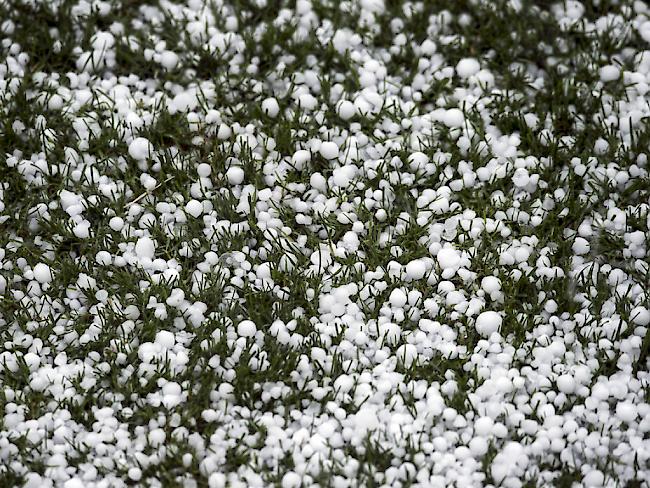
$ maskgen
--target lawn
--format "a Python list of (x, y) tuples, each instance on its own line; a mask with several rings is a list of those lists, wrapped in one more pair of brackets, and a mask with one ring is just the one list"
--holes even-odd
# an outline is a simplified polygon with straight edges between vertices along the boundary
[(0, 486), (5, 487), (385, 487), (642, 487), (650, 477), (650, 261), (648, 251), (650, 216), (650, 7), (642, 1), (359, 0), (0, 0)]

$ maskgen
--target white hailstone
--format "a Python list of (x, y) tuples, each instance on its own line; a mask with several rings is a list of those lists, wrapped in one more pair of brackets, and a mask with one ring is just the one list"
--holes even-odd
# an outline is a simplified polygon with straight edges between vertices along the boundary
[(348, 165), (337, 168), (335, 168), (332, 175), (332, 180), (335, 185), (339, 187), (347, 187), (356, 174), (356, 167), (352, 165)]
[(153, 147), (149, 140), (145, 138), (141, 137), (137, 137), (129, 144), (128, 151), (129, 155), (133, 158), (137, 160), (144, 160), (148, 158), (153, 151)]
[(257, 331), (256, 326), (254, 322), (250, 320), (243, 320), (238, 324), (237, 328), (237, 332), (240, 337), (253, 337)]
[(519, 168), (515, 170), (513, 175), (512, 180), (515, 186), (519, 188), (524, 188), (529, 184), (530, 180), (529, 174), (527, 168)]
[(462, 127), (464, 123), (465, 119), (463, 112), (460, 109), (454, 108), (446, 110), (443, 119), (443, 123), (450, 128)]
[(635, 404), (625, 401), (623, 402), (618, 402), (616, 408), (616, 415), (620, 420), (629, 424), (635, 421), (638, 414), (638, 410)]
[(73, 228), (73, 232), (75, 236), (81, 239), (87, 239), (90, 235), (90, 221), (84, 220), (77, 224)]
[(226, 479), (226, 475), (222, 473), (218, 472), (212, 472), (208, 480), (208, 488), (225, 488), (227, 485)]
[(462, 78), (468, 78), (472, 76), (477, 73), (480, 69), (480, 64), (476, 59), (472, 58), (465, 58), (460, 60), (456, 66), (456, 71), (458, 75)]
[(289, 472), (285, 473), (282, 479), (282, 488), (298, 488), (301, 484), (301, 476), (295, 472), (291, 471), (287, 471)]
[(210, 176), (212, 171), (212, 169), (210, 165), (206, 163), (200, 163), (197, 167), (197, 173), (199, 177), (206, 178)]
[(140, 480), (142, 476), (142, 472), (140, 468), (136, 467), (131, 467), (130, 469), (129, 467), (127, 474), (130, 479), (134, 481), (138, 481)]
[(433, 40), (429, 39), (425, 39), (421, 45), (420, 46), (420, 50), (424, 56), (430, 56), (434, 54), (437, 50), (437, 46)]
[(228, 139), (232, 136), (232, 128), (227, 125), (223, 123), (222, 122), (219, 126), (217, 133), (217, 137), (219, 140), (223, 140)]
[(194, 218), (198, 218), (203, 212), (203, 204), (195, 199), (191, 199), (185, 206), (185, 211)]
[(308, 163), (311, 159), (311, 152), (303, 149), (304, 150), (299, 150), (294, 153), (291, 160), (292, 164), (297, 170), (301, 170), (305, 168), (306, 163)]
[(361, 408), (355, 416), (355, 428), (365, 433), (369, 431), (375, 430), (379, 425), (379, 421), (375, 412), (375, 411), (369, 408)]
[(166, 330), (161, 330), (156, 333), (155, 342), (165, 349), (170, 349), (174, 347), (176, 340), (174, 333)]
[(155, 247), (154, 243), (152, 239), (148, 237), (142, 237), (137, 240), (135, 247), (135, 253), (138, 258), (146, 258), (153, 259), (155, 254)]
[(451, 269), (455, 268), (459, 265), (461, 260), (461, 256), (459, 252), (452, 248), (448, 247), (439, 250), (436, 256), (436, 258), (441, 269)]
[(93, 50), (100, 51), (111, 49), (115, 43), (115, 39), (112, 33), (103, 31), (98, 31), (91, 39), (91, 45)]
[(415, 345), (411, 344), (403, 344), (396, 350), (396, 355), (399, 361), (404, 364), (407, 368), (411, 366), (417, 357), (417, 349)]
[(40, 356), (34, 353), (30, 352), (23, 356), (23, 358), (25, 362), (29, 368), (30, 371), (35, 371), (39, 366), (41, 362), (41, 360)]
[(473, 437), (469, 443), (469, 447), (470, 451), (475, 458), (482, 456), (487, 452), (489, 447), (488, 443), (486, 439), (482, 437)]
[(100, 251), (96, 254), (95, 258), (96, 262), (100, 265), (110, 265), (112, 261), (112, 258), (110, 253), (106, 251)]
[(589, 253), (590, 249), (590, 245), (588, 241), (581, 237), (577, 237), (572, 245), (573, 252), (577, 255), (583, 255)]
[(353, 103), (347, 100), (341, 100), (337, 105), (337, 112), (340, 118), (346, 121), (350, 119), (355, 115), (356, 111), (355, 107)]
[(570, 394), (574, 392), (576, 387), (576, 383), (572, 375), (568, 374), (563, 374), (558, 377), (556, 381), (559, 391), (565, 394)]
[(620, 76), (620, 70), (617, 66), (611, 65), (607, 65), (600, 68), (599, 71), (600, 80), (604, 82), (609, 82), (617, 80)]
[(181, 305), (185, 298), (185, 294), (183, 290), (179, 288), (174, 288), (166, 300), (166, 304), (173, 307), (177, 307)]
[(641, 23), (637, 29), (640, 36), (645, 42), (650, 43), (650, 21), (646, 21)]
[(429, 162), (429, 157), (425, 154), (419, 151), (413, 153), (408, 156), (407, 160), (409, 164), (409, 167), (412, 171), (423, 170)]
[(609, 149), (609, 145), (608, 141), (602, 138), (599, 138), (595, 141), (594, 146), (594, 152), (599, 155), (602, 155), (606, 153)]
[(403, 290), (399, 288), (394, 288), (389, 297), (389, 301), (392, 307), (400, 309), (406, 305), (408, 298), (406, 294)]
[(328, 160), (331, 160), (337, 158), (339, 154), (339, 148), (337, 144), (331, 141), (326, 141), (321, 144), (319, 151), (322, 157)]
[(113, 230), (117, 232), (122, 230), (125, 224), (124, 220), (120, 217), (115, 216), (110, 219), (109, 223), (109, 227)]
[(166, 435), (163, 429), (157, 428), (150, 431), (147, 437), (149, 442), (152, 446), (157, 447), (163, 444), (166, 438)]
[(241, 167), (235, 166), (231, 166), (226, 173), (226, 177), (231, 185), (239, 185), (243, 182), (244, 178), (244, 171)]
[(327, 181), (321, 173), (315, 172), (310, 177), (310, 186), (313, 188), (322, 192), (325, 192), (327, 189)]
[(484, 337), (488, 337), (493, 333), (498, 331), (502, 323), (502, 318), (497, 312), (491, 311), (485, 311), (480, 314), (476, 319), (475, 323), (475, 327), (478, 333)]
[(492, 431), (494, 425), (494, 421), (489, 417), (485, 416), (477, 419), (474, 423), (474, 431), (475, 435), (484, 437), (489, 435)]
[(312, 95), (308, 93), (302, 93), (298, 98), (298, 105), (307, 111), (311, 111), (315, 109), (318, 104), (318, 100)]
[(68, 480), (63, 484), (63, 488), (85, 488), (86, 484), (80, 479), (75, 477)]
[(354, 380), (351, 376), (343, 374), (336, 378), (334, 382), (334, 390), (343, 393), (347, 393), (353, 388), (354, 384)]
[(497, 292), (501, 290), (501, 282), (497, 277), (493, 276), (485, 276), (481, 281), (481, 287), (486, 293), (491, 294)]
[(273, 118), (277, 117), (280, 111), (280, 109), (277, 99), (270, 97), (263, 100), (261, 107), (263, 112), (270, 117)]
[(595, 488), (603, 486), (605, 479), (604, 474), (600, 470), (594, 469), (585, 474), (582, 480), (582, 485), (586, 488)]
[(650, 311), (642, 306), (637, 306), (632, 309), (629, 316), (631, 321), (635, 324), (641, 326), (646, 326), (650, 324)]
[(50, 266), (44, 263), (37, 263), (33, 269), (34, 279), (38, 282), (42, 284), (49, 283), (53, 280), (52, 271)]
[(424, 277), (426, 270), (426, 266), (424, 262), (420, 259), (410, 261), (405, 268), (406, 272), (406, 276), (408, 280), (418, 280)]
[(80, 273), (77, 280), (77, 286), (81, 289), (92, 289), (96, 288), (96, 280), (85, 273)]
[(196, 94), (192, 93), (188, 91), (183, 91), (174, 96), (170, 104), (170, 108), (172, 111), (179, 112), (192, 111), (198, 104), (198, 100)]
[(175, 69), (178, 64), (179, 60), (179, 56), (172, 51), (166, 50), (161, 53), (160, 59), (160, 63), (165, 69), (170, 70)]

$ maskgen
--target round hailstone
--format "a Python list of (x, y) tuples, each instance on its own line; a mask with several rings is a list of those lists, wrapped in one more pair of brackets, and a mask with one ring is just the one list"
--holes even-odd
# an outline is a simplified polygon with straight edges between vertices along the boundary
[(144, 160), (148, 158), (153, 151), (153, 147), (151, 143), (145, 138), (141, 137), (137, 137), (129, 144), (128, 151), (129, 155), (133, 158), (137, 160)]
[(443, 120), (443, 123), (450, 128), (462, 127), (465, 120), (463, 112), (459, 109), (454, 108), (446, 110)]
[(43, 263), (37, 263), (33, 269), (34, 279), (38, 282), (42, 284), (49, 283), (51, 282), (53, 278), (51, 268), (47, 264)]
[(185, 205), (185, 209), (186, 213), (190, 214), (192, 217), (197, 218), (201, 215), (203, 211), (203, 207), (202, 203), (194, 199), (192, 200), (191, 200)]
[(332, 176), (332, 180), (334, 184), (339, 187), (347, 187), (352, 179), (355, 177), (356, 172), (356, 168), (352, 165), (347, 165), (342, 167), (334, 169)]
[(66, 481), (63, 485), (64, 488), (83, 488), (86, 486), (84, 482), (80, 479), (75, 477), (70, 479)]
[(81, 239), (87, 239), (90, 235), (90, 224), (87, 220), (83, 220), (83, 221), (77, 224), (73, 228), (73, 232), (75, 236)]
[(437, 254), (436, 258), (441, 269), (451, 269), (456, 268), (460, 264), (461, 258), (460, 253), (456, 250), (452, 248), (442, 248)]
[(108, 251), (99, 251), (95, 256), (95, 260), (99, 265), (103, 266), (107, 266), (111, 263), (113, 259)]
[(391, 293), (389, 297), (389, 301), (391, 305), (395, 308), (403, 308), (407, 302), (408, 298), (404, 291), (399, 288), (395, 288)]
[(165, 69), (170, 70), (174, 69), (178, 65), (179, 59), (178, 55), (172, 51), (166, 50), (161, 53), (160, 59), (160, 63)]
[(227, 170), (226, 175), (228, 182), (232, 185), (238, 185), (242, 183), (244, 179), (244, 172), (242, 168), (237, 166), (232, 166)]
[(353, 388), (354, 384), (354, 379), (350, 376), (343, 374), (336, 378), (334, 382), (334, 387), (335, 391), (345, 393), (349, 392)]
[(130, 479), (134, 481), (138, 481), (141, 479), (142, 473), (141, 469), (136, 467), (132, 467), (128, 470), (127, 474)]
[(632, 309), (629, 316), (632, 322), (637, 325), (642, 326), (647, 326), (650, 322), (650, 311), (642, 306), (637, 306)]
[(301, 170), (305, 168), (306, 163), (311, 160), (311, 155), (310, 151), (302, 149), (304, 150), (299, 150), (294, 153), (292, 157), (291, 161), (293, 165), (297, 170)]
[(462, 78), (468, 78), (477, 73), (480, 69), (480, 64), (476, 59), (472, 58), (465, 58), (460, 60), (456, 67), (456, 71), (458, 75)]
[(491, 311), (487, 311), (481, 313), (476, 319), (475, 323), (475, 327), (478, 333), (484, 337), (489, 337), (493, 333), (498, 331), (502, 323), (502, 318), (497, 312)]
[(361, 408), (355, 416), (355, 428), (361, 430), (362, 432), (366, 432), (375, 430), (379, 425), (379, 420), (376, 414), (372, 409), (368, 408)]
[(472, 454), (476, 458), (482, 456), (487, 452), (489, 446), (486, 439), (482, 437), (474, 437), (469, 443), (469, 448)]
[(646, 21), (642, 23), (641, 23), (637, 29), (640, 36), (643, 40), (649, 43), (650, 43), (650, 21)]
[(327, 141), (322, 143), (319, 151), (323, 158), (330, 160), (337, 158), (339, 153), (339, 149), (336, 143), (329, 141)]
[(115, 216), (110, 219), (109, 224), (110, 228), (116, 232), (121, 231), (125, 224), (124, 220), (120, 217)]
[(343, 100), (338, 104), (337, 108), (337, 112), (340, 118), (346, 121), (350, 119), (354, 116), (356, 111), (355, 107), (353, 103), (347, 100)]
[(254, 322), (249, 320), (244, 320), (238, 324), (237, 328), (237, 332), (239, 336), (244, 337), (253, 337), (256, 332), (256, 326)]
[(417, 357), (417, 349), (415, 345), (411, 344), (403, 344), (397, 349), (396, 353), (398, 360), (404, 364), (407, 368), (411, 366)]
[(594, 469), (585, 474), (582, 480), (582, 486), (593, 488), (603, 486), (605, 479), (604, 474), (600, 470)]
[(635, 421), (637, 417), (638, 413), (636, 405), (630, 402), (618, 402), (616, 408), (616, 415), (620, 420), (629, 424)]
[(492, 431), (494, 425), (494, 421), (490, 417), (484, 416), (475, 420), (474, 425), (474, 434), (478, 436), (485, 436), (489, 435)]
[(419, 259), (411, 261), (406, 265), (406, 275), (408, 280), (418, 280), (423, 278), (426, 272), (426, 266), (424, 262)]
[(135, 247), (135, 252), (138, 258), (145, 258), (154, 259), (155, 249), (154, 243), (152, 239), (148, 237), (142, 237), (137, 240)]
[(282, 488), (298, 488), (301, 484), (301, 476), (295, 472), (289, 471), (283, 476), (282, 481)]
[(210, 165), (206, 163), (200, 163), (197, 167), (197, 174), (201, 177), (209, 177), (212, 171), (212, 169)]
[(263, 112), (271, 118), (275, 118), (279, 114), (280, 108), (278, 103), (276, 99), (272, 97), (265, 99), (262, 103), (261, 107)]
[(501, 283), (499, 279), (493, 276), (487, 276), (482, 279), (481, 283), (481, 287), (486, 293), (491, 294), (497, 292), (501, 290)]
[(418, 151), (409, 155), (407, 159), (410, 168), (415, 171), (419, 170), (423, 170), (429, 162), (429, 157), (422, 152)]
[(589, 242), (585, 239), (581, 237), (577, 237), (574, 242), (572, 246), (573, 252), (577, 255), (582, 255), (587, 254), (590, 250), (590, 246)]
[(599, 72), (600, 80), (603, 82), (609, 82), (618, 80), (620, 76), (620, 70), (617, 66), (611, 65), (607, 65), (600, 68)]
[(558, 377), (556, 381), (559, 391), (566, 394), (570, 394), (574, 392), (576, 385), (573, 376), (567, 374), (563, 374)]
[(155, 337), (155, 342), (164, 348), (169, 349), (174, 347), (176, 341), (174, 333), (166, 330), (162, 330), (157, 333)]

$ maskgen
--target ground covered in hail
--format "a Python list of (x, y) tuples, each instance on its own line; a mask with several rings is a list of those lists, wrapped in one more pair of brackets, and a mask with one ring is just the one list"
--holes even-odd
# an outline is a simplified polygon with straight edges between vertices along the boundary
[(650, 477), (649, 271), (650, 7), (644, 1), (590, 1), (190, 0), (186, 1), (0, 0), (0, 485), (35, 487), (408, 487), (641, 487)]

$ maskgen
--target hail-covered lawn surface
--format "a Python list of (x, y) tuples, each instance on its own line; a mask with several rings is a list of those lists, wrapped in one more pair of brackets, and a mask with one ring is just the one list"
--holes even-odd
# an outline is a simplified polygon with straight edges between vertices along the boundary
[(62, 487), (183, 486), (189, 487), (524, 486), (643, 487), (650, 475), (649, 273), (650, 9), (644, 1), (355, 1), (189, 0), (184, 4), (167, 1), (0, 0), (0, 486)]

